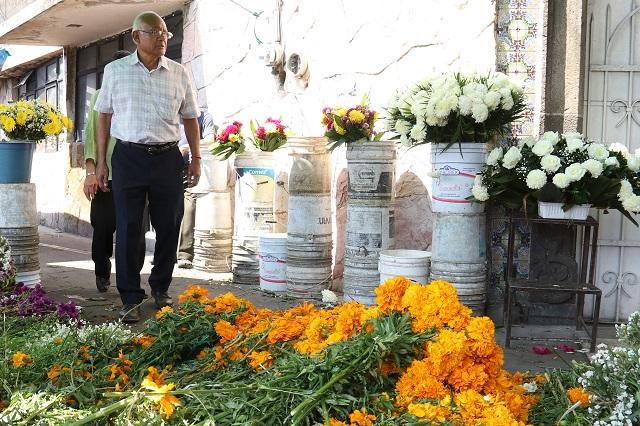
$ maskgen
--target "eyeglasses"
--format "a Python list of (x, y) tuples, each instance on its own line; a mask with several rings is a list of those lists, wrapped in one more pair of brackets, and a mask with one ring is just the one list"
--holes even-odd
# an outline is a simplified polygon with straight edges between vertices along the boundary
[(151, 30), (136, 30), (138, 31), (149, 34), (153, 37), (158, 38), (165, 38), (170, 39), (173, 37), (173, 33), (163, 30), (153, 29)]

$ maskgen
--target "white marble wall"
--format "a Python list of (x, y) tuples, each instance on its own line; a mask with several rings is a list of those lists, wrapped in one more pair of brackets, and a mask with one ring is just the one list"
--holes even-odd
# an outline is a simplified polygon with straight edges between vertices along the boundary
[[(435, 71), (458, 70), (488, 71), (495, 68), (496, 58), (494, 32), (495, 6), (491, 0), (350, 0), (331, 0), (321, 1), (283, 0), (281, 14), (281, 43), (284, 47), (286, 57), (295, 52), (308, 61), (309, 79), (306, 89), (288, 72), (283, 87), (279, 87), (269, 68), (258, 57), (264, 45), (278, 40), (277, 1), (245, 0), (238, 2), (249, 11), (228, 0), (194, 0), (186, 7), (182, 60), (193, 76), (201, 104), (206, 104), (218, 124), (235, 119), (245, 122), (270, 116), (282, 117), (300, 136), (322, 135), (319, 119), (322, 107), (338, 104), (349, 105), (357, 103), (364, 93), (369, 93), (373, 107), (380, 112), (395, 91)], [(396, 243), (399, 248), (429, 249), (431, 242), (431, 211), (428, 190), (428, 149), (423, 148), (399, 152), (397, 180)], [(334, 178), (337, 200), (344, 200), (344, 157), (334, 154)], [(337, 236), (343, 235), (344, 203), (337, 201)], [(337, 240), (335, 276), (341, 276), (341, 241)]]

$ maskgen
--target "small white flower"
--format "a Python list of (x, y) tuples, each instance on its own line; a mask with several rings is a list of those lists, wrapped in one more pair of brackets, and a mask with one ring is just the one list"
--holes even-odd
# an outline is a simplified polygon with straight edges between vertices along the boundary
[(522, 155), (518, 147), (513, 146), (504, 154), (503, 161), (503, 166), (507, 169), (513, 169), (518, 163), (522, 159)]
[(640, 212), (640, 196), (636, 195), (631, 195), (622, 200), (622, 204), (624, 209), (630, 212), (636, 213)]
[(321, 291), (322, 298), (322, 302), (325, 303), (329, 303), (334, 304), (338, 302), (338, 298), (336, 294), (330, 290), (326, 289), (325, 289)]
[(600, 161), (593, 159), (588, 159), (582, 163), (582, 166), (595, 178), (596, 178), (601, 175), (601, 174), (603, 170), (603, 165)]
[(472, 194), (476, 200), (483, 202), (488, 200), (489, 198), (488, 188), (483, 185), (474, 185), (472, 188)]
[(413, 144), (413, 142), (408, 138), (406, 134), (402, 134), (400, 138), (400, 142), (403, 146), (407, 147), (411, 147)]
[(627, 159), (627, 164), (629, 168), (630, 169), (634, 172), (636, 172), (640, 170), (640, 155), (633, 153), (635, 154), (629, 154), (628, 158)]
[(629, 152), (627, 147), (623, 144), (619, 143), (615, 142), (617, 143), (613, 143), (608, 147), (609, 151), (618, 152), (622, 153), (625, 158)]
[(573, 182), (578, 181), (584, 177), (586, 170), (580, 163), (574, 163), (565, 168), (565, 173), (569, 180)]
[(567, 147), (567, 151), (571, 153), (579, 150), (583, 150), (585, 146), (582, 139), (574, 138), (567, 138), (566, 141)]
[(563, 173), (558, 173), (553, 177), (552, 181), (555, 186), (561, 189), (568, 187), (571, 182), (570, 181), (568, 177)]
[(604, 164), (607, 166), (612, 166), (617, 167), (620, 165), (618, 159), (614, 156), (612, 156), (605, 159)]
[(548, 131), (543, 134), (540, 139), (549, 141), (552, 145), (554, 145), (559, 142), (560, 138), (558, 132)]
[(547, 182), (547, 177), (544, 171), (538, 169), (534, 169), (528, 173), (526, 179), (526, 183), (529, 188), (535, 190), (542, 188)]
[(478, 102), (473, 104), (472, 109), (472, 116), (474, 119), (476, 123), (482, 123), (487, 119), (489, 111), (486, 105), (482, 102)]
[(529, 393), (536, 393), (538, 388), (536, 383), (534, 382), (530, 382), (528, 383), (524, 383), (523, 386), (525, 390)]
[(473, 101), (470, 97), (465, 95), (461, 95), (458, 99), (458, 107), (461, 115), (463, 115), (467, 116), (471, 114), (471, 110), (473, 105)]
[(275, 133), (279, 132), (278, 131), (276, 124), (271, 122), (268, 122), (263, 125), (264, 129), (267, 134)]
[(602, 161), (607, 159), (609, 157), (609, 153), (607, 149), (603, 144), (596, 143), (592, 143), (587, 146), (587, 151), (590, 157), (591, 158)]
[(561, 162), (560, 158), (554, 155), (549, 154), (541, 158), (541, 165), (542, 169), (546, 171), (551, 173), (555, 173), (561, 166)]
[(403, 135), (407, 135), (410, 131), (412, 127), (411, 123), (405, 120), (397, 120), (395, 124), (395, 129), (398, 134)]
[(533, 146), (532, 151), (534, 154), (540, 157), (551, 154), (552, 153), (554, 148), (552, 142), (547, 139), (541, 139)]
[(485, 104), (490, 110), (494, 110), (500, 103), (501, 101), (501, 97), (500, 93), (496, 91), (491, 90), (485, 95), (483, 100)]
[(495, 147), (489, 154), (486, 161), (486, 164), (493, 166), (497, 165), (499, 160), (502, 159), (503, 155), (503, 148), (501, 147)]
[(634, 195), (633, 188), (631, 184), (628, 180), (625, 179), (621, 181), (621, 187), (618, 196), (618, 200), (622, 201), (631, 196)]
[(424, 140), (426, 137), (426, 129), (420, 122), (412, 127), (410, 134), (411, 139), (418, 141)]

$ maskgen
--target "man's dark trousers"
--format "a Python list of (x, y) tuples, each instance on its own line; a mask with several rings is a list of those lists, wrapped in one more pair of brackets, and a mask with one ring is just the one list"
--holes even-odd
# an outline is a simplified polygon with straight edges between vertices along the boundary
[(182, 180), (183, 160), (177, 146), (163, 152), (153, 154), (144, 149), (117, 142), (112, 158), (114, 199), (116, 211), (116, 275), (117, 285), (123, 304), (137, 304), (143, 300), (144, 292), (140, 286), (140, 272), (143, 265), (137, 261), (138, 242), (143, 229), (143, 215), (145, 200), (148, 196), (150, 220), (156, 234), (156, 242), (154, 254), (154, 264), (148, 281), (153, 292), (164, 292), (168, 290), (172, 277), (175, 262), (180, 223), (183, 215), (183, 187)]
[[(92, 244), (91, 247), (92, 259), (94, 263), (95, 275), (106, 279), (110, 279), (111, 265), (110, 257), (113, 255), (113, 235), (116, 230), (115, 208), (114, 203), (113, 192), (104, 192), (98, 189), (91, 203), (90, 214), (90, 221), (93, 228)], [(145, 241), (143, 232), (139, 241), (139, 250), (137, 258), (140, 263), (143, 264), (145, 255)], [(109, 180), (109, 188), (112, 189), (112, 182)]]

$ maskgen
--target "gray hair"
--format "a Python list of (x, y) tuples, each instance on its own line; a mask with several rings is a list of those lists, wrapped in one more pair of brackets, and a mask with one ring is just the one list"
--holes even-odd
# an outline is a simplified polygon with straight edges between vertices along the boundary
[(133, 22), (132, 30), (134, 31), (139, 30), (143, 30), (144, 29), (142, 24), (152, 25), (158, 20), (162, 21), (162, 17), (155, 12), (151, 11), (142, 12), (136, 16)]

